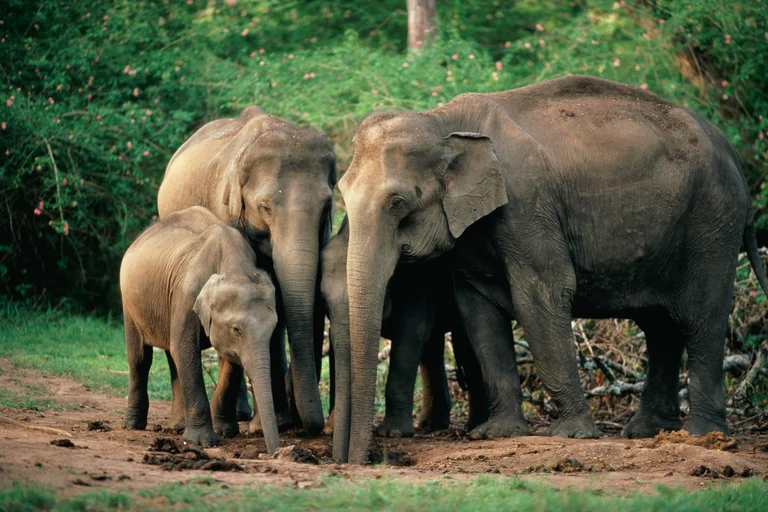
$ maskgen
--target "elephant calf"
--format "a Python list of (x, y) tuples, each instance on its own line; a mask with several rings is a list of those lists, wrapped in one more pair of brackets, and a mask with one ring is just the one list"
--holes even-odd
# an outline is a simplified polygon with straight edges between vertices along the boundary
[[(120, 281), (123, 304), (127, 353), (130, 371), (130, 384), (125, 423), (127, 429), (145, 429), (148, 410), (147, 381), (152, 361), (153, 347), (165, 349), (169, 364), (174, 398), (173, 421), (185, 424), (184, 440), (200, 444), (216, 444), (217, 434), (234, 435), (238, 432), (235, 405), (244, 366), (253, 384), (268, 452), (273, 452), (280, 446), (270, 381), (270, 339), (277, 322), (274, 287), (267, 273), (255, 267), (256, 255), (239, 232), (223, 223), (211, 212), (201, 207), (193, 207), (167, 216), (164, 220), (146, 230), (128, 249), (121, 264)], [(219, 380), (210, 409), (203, 379), (200, 351), (211, 346), (217, 350), (221, 362)]]
[[(451, 402), (444, 363), (444, 334), (452, 331), (452, 343), (457, 361), (465, 376), (470, 400), (469, 416), (465, 429), (470, 430), (488, 420), (488, 410), (479, 366), (466, 337), (455, 306), (451, 273), (445, 260), (422, 263), (399, 265), (389, 283), (382, 318), (381, 335), (392, 341), (389, 371), (386, 386), (386, 416), (376, 429), (376, 435), (387, 437), (410, 436), (414, 434), (414, 424), (412, 419), (414, 386), (418, 368), (421, 367), (423, 388), (423, 411), (415, 424), (420, 428), (443, 429), (450, 425)], [(330, 335), (335, 363), (333, 416), (334, 450), (347, 446), (349, 434), (349, 381), (351, 373), (350, 360), (349, 304), (347, 290), (347, 254), (349, 242), (348, 222), (345, 218), (336, 236), (330, 240), (322, 252), (322, 273), (321, 290), (330, 321)], [(334, 452), (334, 457), (344, 461), (345, 455)]]

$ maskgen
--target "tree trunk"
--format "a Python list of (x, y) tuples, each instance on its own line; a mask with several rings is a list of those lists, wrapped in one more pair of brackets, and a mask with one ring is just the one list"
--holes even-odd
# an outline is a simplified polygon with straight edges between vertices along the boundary
[(435, 0), (407, 0), (408, 22), (408, 45), (410, 49), (415, 50), (427, 44), (433, 39), (436, 26), (436, 7)]

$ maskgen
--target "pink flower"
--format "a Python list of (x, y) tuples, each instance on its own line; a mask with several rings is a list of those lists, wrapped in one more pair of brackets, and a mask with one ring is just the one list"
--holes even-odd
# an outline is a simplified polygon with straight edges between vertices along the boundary
[(39, 216), (41, 214), (41, 210), (37, 208), (36, 207), (33, 211), (35, 215)]
[(92, 94), (88, 94), (87, 99), (90, 101), (92, 98)]
[(252, 58), (256, 56), (258, 52), (254, 51), (250, 53), (250, 57)]
[(66, 186), (68, 182), (67, 178), (64, 178), (62, 181), (62, 185)]
[(154, 101), (155, 104), (159, 103), (159, 98), (156, 98)]
[(13, 105), (13, 101), (10, 99), (9, 98), (6, 102), (7, 106), (9, 106), (9, 107)]
[(55, 102), (53, 98), (49, 97), (48, 100), (50, 104), (54, 104)]
[(149, 155), (149, 151), (147, 150), (143, 152), (144, 157), (145, 156), (148, 156)]
[(249, 32), (249, 31), (247, 28), (245, 29), (241, 32), (241, 36), (247, 36)]
[(134, 96), (138, 96), (139, 94), (139, 90), (138, 88), (134, 88), (133, 93)]
[(757, 297), (757, 291), (753, 290), (752, 289), (749, 293), (752, 298)]
[(528, 42), (527, 41), (524, 45), (524, 46), (526, 49), (530, 49), (531, 48), (531, 44)]
[(311, 43), (316, 43), (317, 41), (317, 37), (312, 37), (310, 40)]
[(536, 24), (535, 27), (538, 31), (544, 31), (544, 27), (540, 24)]
[(152, 114), (152, 110), (148, 109), (146, 109), (145, 112), (147, 116), (151, 116)]
[(621, 59), (616, 58), (613, 63), (613, 64), (615, 67), (619, 67), (621, 63), (620, 60)]
[(725, 38), (725, 42), (726, 44), (730, 44), (731, 42), (731, 36), (727, 34), (726, 34)]
[(433, 91), (432, 94), (433, 97), (437, 97), (438, 96), (438, 92), (437, 91)]
[(68, 222), (65, 221), (64, 223), (63, 230), (64, 234), (67, 235), (69, 234), (69, 226)]
[(660, 20), (659, 18), (659, 23), (662, 24), (663, 24), (665, 23), (665, 19), (661, 18)]
[(38, 207), (38, 208), (42, 210), (44, 207), (44, 202), (42, 201), (40, 201)]
[(499, 61), (498, 60), (495, 64), (497, 71), (501, 71), (502, 69), (502, 63)]
[(7, 126), (5, 122), (4, 122), (0, 125), (2, 129), (2, 130), (6, 130)]
[(511, 42), (510, 41), (506, 41), (504, 45), (505, 48), (510, 48), (511, 44)]
[(260, 55), (261, 54), (264, 54), (265, 52), (265, 48), (264, 50), (263, 48), (259, 50)]
[(80, 181), (80, 185), (84, 185), (84, 179), (81, 178)]
[(288, 58), (291, 60), (294, 59), (294, 54), (289, 54)]
[(410, 65), (406, 62), (404, 62), (403, 64), (402, 62), (402, 67), (406, 68)]
[(457, 60), (459, 58), (459, 54), (457, 53), (455, 54), (453, 54), (451, 58), (454, 60)]
[(540, 39), (539, 42), (540, 46), (544, 47), (545, 45), (545, 41), (542, 39)]
[(71, 140), (73, 139), (73, 134), (69, 134), (68, 139)]
[(758, 136), (759, 139), (761, 140), (765, 139), (763, 138), (765, 137), (763, 132), (760, 132)]
[(76, 207), (78, 203), (76, 202), (78, 201), (73, 201), (72, 203), (72, 207)]
[(153, 215), (152, 218), (153, 221), (155, 221), (159, 218), (158, 217), (157, 215)]
[(98, 120), (99, 120), (103, 117), (101, 115), (97, 115), (96, 118)]
[(642, 88), (640, 89), (647, 90), (648, 88), (648, 87), (647, 83), (643, 83), (640, 87)]
[(728, 81), (727, 80), (723, 80), (721, 83), (722, 88), (723, 87), (726, 87), (728, 85)]
[(126, 145), (128, 149), (132, 148), (132, 142), (130, 141), (128, 141)]
[(372, 94), (377, 95), (379, 91), (377, 89), (373, 89), (371, 90)]
[(475, 59), (475, 56), (472, 54), (471, 54), (467, 57), (471, 60)]

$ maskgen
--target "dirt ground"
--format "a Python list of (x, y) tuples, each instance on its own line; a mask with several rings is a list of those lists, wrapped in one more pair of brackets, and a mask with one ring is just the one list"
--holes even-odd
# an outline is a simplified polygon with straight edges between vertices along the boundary
[[(722, 482), (736, 482), (750, 475), (768, 475), (768, 435), (741, 434), (729, 439), (716, 436), (703, 440), (693, 440), (684, 435), (663, 435), (653, 440), (626, 440), (607, 434), (600, 440), (579, 440), (534, 436), (504, 440), (470, 441), (456, 431), (427, 434), (405, 439), (376, 439), (373, 454), (378, 463), (364, 466), (337, 465), (330, 460), (331, 436), (305, 437), (289, 433), (280, 437), (284, 452), (278, 459), (265, 459), (263, 438), (242, 435), (204, 451), (186, 448), (178, 434), (162, 430), (170, 415), (170, 402), (152, 401), (148, 430), (141, 432), (123, 430), (121, 413), (126, 399), (103, 395), (66, 378), (43, 376), (27, 370), (19, 377), (7, 361), (0, 361), (0, 388), (23, 392), (18, 382), (46, 387), (49, 397), (71, 410), (43, 412), (0, 408), (0, 484), (16, 481), (40, 483), (68, 494), (90, 489), (133, 490), (171, 482), (184, 482), (209, 477), (230, 486), (258, 483), (291, 485), (300, 488), (316, 486), (319, 477), (336, 474), (344, 478), (399, 478), (415, 481), (439, 478), (463, 479), (484, 473), (518, 475), (559, 487), (627, 492), (636, 491), (651, 492), (660, 484), (691, 489)], [(45, 428), (60, 429), (62, 434)]]

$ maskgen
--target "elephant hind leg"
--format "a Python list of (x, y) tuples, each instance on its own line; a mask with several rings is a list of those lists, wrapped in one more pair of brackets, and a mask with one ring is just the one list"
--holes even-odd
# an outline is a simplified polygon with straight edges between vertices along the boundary
[(679, 396), (679, 369), (685, 342), (684, 334), (678, 324), (672, 320), (666, 312), (660, 311), (653, 314), (647, 314), (637, 318), (636, 322), (645, 334), (647, 343), (648, 365), (645, 382), (639, 409), (622, 431), (622, 436), (630, 438), (641, 438), (652, 437), (662, 430), (671, 431), (680, 429), (682, 425), (680, 417)]
[(447, 429), (450, 425), (451, 399), (447, 383), (444, 359), (445, 337), (442, 332), (434, 331), (431, 336), (422, 354), (420, 368), (422, 384), (422, 410), (417, 420), (416, 425), (418, 429), (437, 430)]
[(186, 425), (185, 416), (185, 411), (183, 399), (183, 394), (180, 381), (178, 375), (178, 370), (169, 350), (165, 351), (171, 377), (172, 405), (169, 428), (175, 430), (183, 431)]
[(129, 383), (128, 404), (125, 415), (124, 427), (128, 430), (142, 430), (146, 428), (149, 405), (149, 401), (147, 389), (148, 379), (153, 357), (153, 350), (151, 346), (144, 344), (133, 320), (128, 312), (124, 312), (124, 321), (126, 344), (129, 368)]
[(690, 411), (683, 424), (683, 428), (693, 435), (701, 435), (715, 431), (728, 432), (726, 417), (724, 380), (722, 368), (725, 348), (725, 340), (732, 297), (735, 271), (736, 249), (732, 261), (715, 262), (697, 261), (699, 266), (692, 275), (704, 277), (696, 282), (688, 282), (688, 287), (681, 296), (677, 308), (681, 316), (680, 320), (685, 339), (690, 386)]

